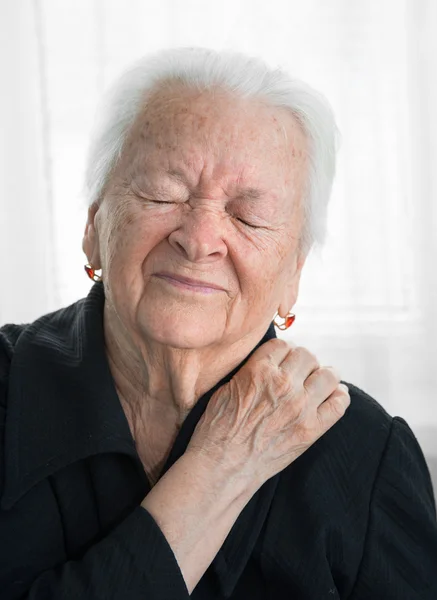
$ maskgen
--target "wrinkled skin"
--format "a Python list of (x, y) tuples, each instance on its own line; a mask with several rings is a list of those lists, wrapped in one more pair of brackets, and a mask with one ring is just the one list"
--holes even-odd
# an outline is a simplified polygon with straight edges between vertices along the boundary
[[(84, 253), (96, 269), (102, 269), (106, 298), (104, 316), (105, 339), (110, 368), (133, 435), (139, 446), (146, 438), (150, 447), (144, 458), (151, 470), (162, 464), (182, 422), (199, 397), (244, 359), (265, 333), (276, 311), (284, 317), (296, 302), (304, 257), (297, 253), (302, 224), (302, 198), (307, 175), (307, 140), (295, 119), (283, 109), (269, 107), (257, 101), (240, 99), (218, 90), (201, 94), (174, 86), (157, 90), (150, 98), (132, 128), (121, 159), (113, 173), (101, 200), (90, 208), (83, 243)], [(216, 284), (224, 288), (209, 294), (186, 293), (155, 275), (162, 270)]]
[(233, 482), (235, 489), (250, 490), (252, 495), (269, 479), (287, 467), (311, 446), (344, 415), (351, 402), (347, 387), (340, 384), (340, 375), (331, 367), (320, 366), (316, 356), (305, 348), (280, 339), (272, 339), (261, 345), (230, 381), (222, 386), (213, 394), (191, 438), (186, 452), (202, 457), (202, 465), (209, 465), (210, 472), (219, 473), (227, 483)]

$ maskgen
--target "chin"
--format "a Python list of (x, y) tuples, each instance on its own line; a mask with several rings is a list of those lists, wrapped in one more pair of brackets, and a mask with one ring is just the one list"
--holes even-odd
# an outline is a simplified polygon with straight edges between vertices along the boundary
[(207, 329), (201, 322), (194, 324), (192, 318), (183, 318), (175, 316), (175, 317), (151, 324), (152, 323), (141, 323), (141, 329), (144, 333), (145, 337), (161, 344), (182, 349), (188, 349), (201, 348), (215, 343), (219, 341), (218, 331), (213, 329), (210, 324)]

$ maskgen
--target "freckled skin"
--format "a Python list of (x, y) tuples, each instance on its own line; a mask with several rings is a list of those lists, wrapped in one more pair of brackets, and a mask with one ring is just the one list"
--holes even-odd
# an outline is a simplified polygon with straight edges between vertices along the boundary
[[(296, 302), (301, 271), (306, 257), (297, 256), (297, 246), (302, 224), (301, 196), (307, 173), (307, 145), (301, 127), (285, 109), (267, 107), (259, 101), (240, 99), (220, 90), (198, 93), (174, 85), (157, 89), (130, 131), (121, 159), (99, 204), (90, 208), (83, 246), (88, 258), (96, 268), (102, 268), (106, 298), (104, 320), (108, 360), (133, 433), (140, 438), (152, 418), (165, 441), (161, 445), (161, 454), (170, 446), (178, 428), (197, 399), (240, 362), (260, 340), (277, 310), (284, 316)], [(219, 284), (225, 290), (209, 295), (185, 294), (154, 276), (161, 270)], [(264, 198), (241, 197), (242, 187), (264, 189)], [(258, 227), (253, 229), (239, 219)]]

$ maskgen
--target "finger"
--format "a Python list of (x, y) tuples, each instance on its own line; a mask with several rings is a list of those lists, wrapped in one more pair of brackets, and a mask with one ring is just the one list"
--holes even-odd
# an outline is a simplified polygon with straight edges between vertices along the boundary
[[(281, 369), (287, 371), (293, 380), (294, 386), (295, 389), (304, 386), (304, 383), (311, 374), (319, 369), (320, 365), (317, 357), (302, 346), (297, 346), (291, 349), (280, 365)], [(327, 398), (325, 393), (325, 395), (323, 399)]]
[(282, 339), (274, 338), (264, 343), (253, 353), (252, 357), (256, 360), (264, 359), (268, 358), (272, 362), (279, 366), (293, 347), (297, 346), (292, 342), (286, 342)]
[(348, 391), (345, 391), (346, 386), (340, 385), (343, 387), (340, 387), (329, 396), (318, 408), (318, 417), (322, 431), (322, 435), (343, 417), (347, 409), (350, 405), (351, 399)]
[(338, 387), (341, 378), (335, 369), (330, 366), (324, 366), (319, 368), (310, 374), (303, 384), (307, 394), (309, 406), (316, 407), (320, 406)]

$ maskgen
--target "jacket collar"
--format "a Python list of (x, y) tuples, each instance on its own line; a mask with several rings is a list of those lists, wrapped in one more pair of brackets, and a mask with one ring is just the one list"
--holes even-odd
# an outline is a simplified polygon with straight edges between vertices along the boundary
[[(66, 466), (91, 455), (107, 452), (118, 452), (138, 457), (126, 417), (119, 400), (104, 349), (103, 315), (104, 299), (103, 283), (94, 283), (87, 297), (67, 307), (43, 316), (24, 328), (16, 344), (10, 370), (5, 435), (5, 482), (0, 504), (3, 509), (8, 509), (36, 484)], [(230, 595), (248, 559), (248, 552), (252, 550), (269, 509), (278, 477), (268, 480), (252, 498), (238, 519), (213, 563), (224, 595)], [(273, 322), (260, 342), (239, 365), (199, 399), (183, 423), (163, 470), (161, 476), (183, 455), (209, 400), (216, 390), (231, 379), (260, 345), (276, 336)]]

